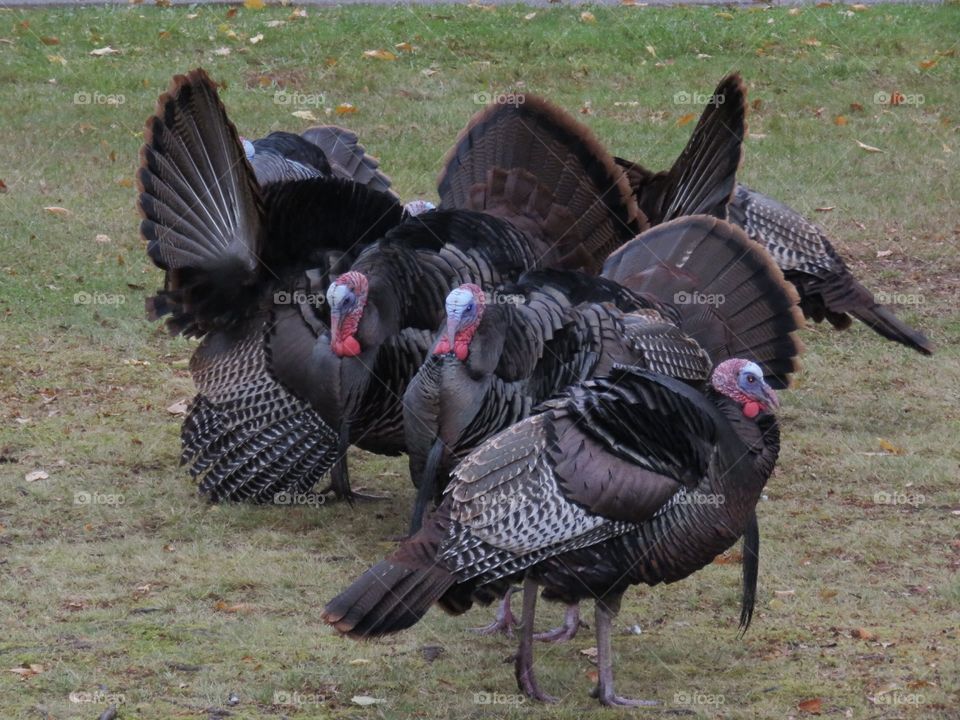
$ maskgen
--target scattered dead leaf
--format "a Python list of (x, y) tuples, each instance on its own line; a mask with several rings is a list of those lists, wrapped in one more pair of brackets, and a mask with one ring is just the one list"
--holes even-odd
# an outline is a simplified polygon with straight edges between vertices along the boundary
[(0, 193), (4, 193), (8, 192), (8, 187), (5, 182), (1, 179), (0, 180)]
[(120, 54), (121, 51), (110, 46), (107, 46), (90, 51), (89, 55), (96, 57), (101, 57)]
[(734, 19), (734, 15), (729, 12), (722, 11), (714, 13), (716, 17), (729, 21)]
[(415, 47), (411, 43), (407, 42), (402, 42), (394, 45), (395, 49), (401, 52), (409, 53), (413, 53), (415, 51)]
[(111, 238), (105, 234), (97, 234), (93, 240), (97, 243), (104, 244), (112, 242)]
[(932, 59), (922, 61), (918, 64), (919, 68), (923, 70), (928, 70), (934, 68), (938, 64), (938, 60)]
[(384, 703), (385, 699), (380, 699), (364, 695), (356, 695), (351, 698), (351, 702), (359, 706), (365, 707)]
[(344, 115), (357, 113), (358, 109), (354, 105), (350, 103), (341, 103), (336, 106), (334, 110), (336, 114), (340, 116)]
[(262, 10), (265, 6), (264, 0), (244, 0), (244, 7), (249, 10)]
[(889, 454), (900, 456), (905, 455), (906, 453), (905, 449), (895, 445), (888, 440), (880, 438), (878, 441), (880, 448)]
[(590, 24), (596, 23), (596, 18), (593, 13), (587, 11), (583, 11), (580, 15), (580, 20), (585, 23)]
[(863, 143), (857, 139), (856, 142), (857, 146), (867, 152), (872, 153), (884, 153), (885, 151), (879, 148)]
[(534, 19), (537, 15), (537, 13), (536, 12), (532, 12), (525, 15), (524, 18), (525, 21), (530, 21)]
[(598, 656), (598, 651), (597, 647), (590, 647), (581, 650), (580, 654), (592, 659), (596, 659)]
[(867, 640), (872, 640), (876, 639), (876, 634), (864, 628), (856, 628), (850, 632), (850, 636), (856, 639)]
[(837, 590), (825, 588), (820, 590), (819, 595), (820, 599), (828, 600), (833, 598), (837, 596), (838, 592)]
[(822, 43), (817, 39), (812, 37), (802, 40), (802, 44), (809, 46), (814, 47), (820, 46)]
[(292, 116), (312, 122), (318, 122), (317, 116), (310, 110), (299, 110), (291, 113)]
[(51, 55), (47, 55), (48, 61), (53, 64), (59, 64), (64, 66), (67, 64), (67, 60), (63, 56), (56, 54)]
[(850, 105), (850, 110), (856, 112), (860, 112), (864, 111), (864, 107), (861, 103), (857, 102), (851, 102)]
[(25, 664), (14, 668), (10, 668), (9, 671), (18, 675), (23, 680), (42, 673), (46, 670), (42, 664), (32, 664)]
[(259, 33), (249, 38), (249, 43), (254, 45), (259, 43), (264, 39), (264, 35), (261, 33)]
[(181, 399), (167, 407), (167, 412), (174, 415), (184, 415), (188, 412), (189, 404), (186, 399)]
[(798, 703), (797, 708), (802, 712), (812, 714), (820, 714), (822, 709), (822, 700), (819, 698), (809, 698)]
[(836, 206), (824, 206), (822, 207), (816, 207), (815, 210), (817, 212), (830, 212), (834, 210)]
[(648, 53), (653, 57), (656, 58), (657, 56), (656, 51), (654, 46), (650, 45), (646, 45), (645, 48)]
[(52, 46), (59, 45), (61, 41), (58, 37), (50, 36), (45, 36), (40, 38), (41, 43), (48, 46)]
[(231, 604), (221, 600), (215, 603), (214, 610), (230, 614), (243, 614), (251, 612), (254, 608), (253, 606), (247, 603), (241, 603)]
[(893, 250), (880, 250), (876, 252), (876, 257), (878, 258), (882, 258), (887, 257), (893, 254)]
[(377, 49), (373, 50), (367, 50), (363, 52), (363, 57), (371, 59), (375, 59), (385, 61), (392, 61), (396, 60), (396, 55), (389, 51), (382, 49)]
[(838, 115), (833, 120), (834, 124), (838, 126), (846, 126), (848, 122), (847, 118), (842, 115)]
[(682, 116), (677, 120), (676, 125), (680, 127), (687, 125), (697, 117), (695, 113), (689, 113)]
[(43, 470), (38, 469), (30, 472), (25, 475), (26, 482), (33, 482), (41, 480), (49, 479), (49, 474)]

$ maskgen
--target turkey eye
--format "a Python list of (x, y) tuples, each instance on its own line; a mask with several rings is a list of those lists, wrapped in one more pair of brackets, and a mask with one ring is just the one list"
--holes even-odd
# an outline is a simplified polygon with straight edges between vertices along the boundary
[(747, 378), (748, 382), (751, 383), (751, 384), (756, 382), (756, 377), (752, 375), (748, 375)]

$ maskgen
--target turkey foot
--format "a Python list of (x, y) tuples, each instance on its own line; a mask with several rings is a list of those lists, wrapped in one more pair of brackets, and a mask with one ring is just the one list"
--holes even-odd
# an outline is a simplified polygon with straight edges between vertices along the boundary
[(510, 586), (496, 614), (494, 621), (487, 626), (470, 629), (474, 632), (480, 635), (488, 636), (500, 633), (509, 636), (513, 636), (513, 630), (517, 625), (516, 619), (511, 610), (511, 596), (518, 589)]
[(591, 697), (598, 699), (601, 704), (607, 706), (624, 706), (637, 707), (658, 705), (657, 701), (642, 700), (626, 698), (615, 694), (612, 667), (613, 663), (611, 635), (612, 620), (619, 608), (621, 596), (618, 595), (605, 601), (597, 599), (596, 604), (596, 633), (598, 657), (598, 684), (591, 692)]
[(535, 634), (533, 638), (541, 642), (554, 643), (562, 643), (573, 639), (576, 635), (580, 627), (589, 627), (580, 620), (579, 604), (575, 603), (568, 606), (565, 613), (563, 625), (548, 631)]
[(523, 608), (520, 643), (517, 654), (514, 659), (516, 680), (519, 688), (527, 697), (547, 703), (554, 703), (559, 700), (541, 690), (535, 678), (533, 667), (533, 630), (535, 609), (537, 598), (537, 585), (529, 578), (524, 580)]
[(387, 499), (386, 496), (381, 496), (356, 492), (350, 486), (349, 474), (346, 455), (349, 444), (349, 438), (346, 423), (340, 432), (339, 457), (330, 471), (331, 482), (321, 493), (325, 494), (331, 492), (339, 499), (345, 500), (352, 505), (358, 501), (371, 501)]

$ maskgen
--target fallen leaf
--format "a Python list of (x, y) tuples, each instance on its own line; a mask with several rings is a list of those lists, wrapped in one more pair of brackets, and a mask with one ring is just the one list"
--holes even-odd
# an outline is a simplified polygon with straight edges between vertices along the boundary
[(788, 15), (795, 16), (800, 15), (802, 11), (801, 8), (795, 7), (788, 9)]
[(580, 654), (590, 658), (595, 659), (598, 657), (598, 649), (595, 647), (590, 647), (581, 650)]
[(71, 211), (70, 211), (65, 208), (57, 206), (49, 206), (42, 208), (47, 212), (53, 215), (60, 217), (67, 217), (71, 215)]
[(174, 415), (184, 415), (188, 412), (189, 405), (187, 399), (182, 399), (167, 407), (167, 412)]
[(920, 69), (927, 70), (931, 69), (938, 64), (938, 60), (926, 60), (922, 61), (918, 64)]
[(816, 207), (815, 210), (817, 212), (829, 212), (834, 210), (836, 206), (824, 206), (822, 207)]
[(318, 120), (317, 116), (313, 112), (309, 110), (299, 110), (291, 113), (292, 116), (312, 122), (317, 122)]
[(48, 46), (52, 46), (59, 45), (61, 42), (59, 38), (51, 36), (46, 36), (40, 38), (41, 43)]
[(906, 451), (902, 448), (895, 445), (887, 440), (881, 438), (877, 440), (880, 448), (889, 454), (900, 456), (905, 455)]
[(221, 47), (213, 50), (213, 54), (219, 56), (229, 56), (231, 53), (231, 49), (227, 47)]
[(872, 632), (863, 628), (858, 628), (851, 631), (851, 637), (858, 639), (865, 640), (872, 640), (876, 638), (876, 635)]
[(21, 679), (25, 679), (43, 673), (45, 670), (44, 666), (40, 664), (32, 664), (25, 664), (21, 666), (9, 669), (9, 671), (18, 675)]
[(265, 23), (266, 28), (276, 28), (285, 25), (287, 21), (281, 20), (270, 20)]
[(882, 258), (887, 257), (893, 254), (893, 250), (880, 250), (876, 252), (876, 257), (878, 258)]
[(25, 477), (26, 482), (34, 482), (40, 480), (44, 480), (49, 478), (49, 474), (42, 470), (35, 470), (26, 474)]
[(820, 698), (809, 698), (811, 699), (804, 700), (797, 704), (797, 708), (803, 712), (813, 714), (821, 714), (822, 702)]
[(59, 55), (47, 55), (47, 58), (50, 63), (54, 64), (67, 65), (67, 60), (63, 56)]
[(96, 57), (100, 57), (112, 55), (120, 54), (120, 50), (112, 48), (110, 45), (90, 51), (89, 55)]
[(244, 0), (244, 7), (249, 10), (259, 10), (263, 9), (265, 5), (264, 0)]
[(775, 596), (780, 597), (791, 597), (795, 595), (795, 590), (775, 590), (774, 592)]
[(532, 12), (530, 13), (529, 13), (524, 16), (524, 20), (527, 21), (533, 20), (536, 16), (537, 14), (536, 12)]
[(236, 7), (229, 8), (225, 16), (228, 19), (235, 17), (237, 15), (238, 11)]
[(95, 242), (103, 244), (112, 242), (111, 238), (105, 234), (97, 234), (94, 239)]
[(682, 116), (677, 120), (676, 125), (679, 127), (685, 126), (697, 117), (695, 113), (689, 113)]
[(873, 146), (865, 144), (858, 140), (856, 142), (857, 146), (867, 152), (874, 153), (884, 153), (885, 151)]
[(843, 126), (847, 125), (847, 119), (844, 115), (839, 115), (834, 118), (834, 124), (838, 126)]
[(401, 42), (394, 45), (394, 48), (402, 52), (410, 53), (414, 52), (415, 48), (411, 43), (407, 42)]
[(258, 33), (258, 34), (250, 38), (249, 39), (249, 43), (252, 44), (257, 44), (262, 41), (264, 37), (262, 33)]
[(351, 698), (351, 702), (357, 705), (364, 707), (384, 703), (385, 700), (363, 695), (356, 695)]
[(858, 102), (850, 103), (850, 111), (862, 112), (864, 110), (864, 106)]
[(815, 38), (811, 38), (803, 39), (802, 43), (805, 45), (815, 47), (821, 45), (821, 42)]
[(831, 589), (826, 589), (826, 588), (819, 591), (819, 597), (824, 600), (828, 600), (833, 598), (837, 596), (838, 591)]
[(382, 49), (378, 49), (374, 50), (368, 50), (363, 52), (363, 57), (387, 61), (392, 61), (396, 60), (396, 55), (389, 51)]
[(596, 18), (593, 13), (587, 11), (583, 11), (580, 15), (580, 21), (586, 23), (591, 24), (596, 23)]
[(651, 45), (646, 45), (648, 46), (645, 46), (646, 51), (653, 57), (655, 58), (657, 57), (655, 48)]
[(214, 610), (230, 614), (247, 613), (254, 609), (252, 605), (244, 603), (229, 604), (221, 600), (214, 604)]
[(714, 13), (716, 17), (726, 20), (733, 20), (735, 16), (731, 13), (722, 11)]
[(289, 17), (290, 20), (297, 19), (302, 19), (308, 17), (307, 11), (303, 8), (299, 8), (292, 11)]
[(4, 193), (8, 192), (8, 187), (5, 182), (1, 179), (0, 180), (0, 193)]
[(734, 549), (730, 549), (713, 558), (713, 564), (723, 565), (732, 564), (738, 564), (742, 562), (742, 555), (741, 551)]
[(173, 36), (172, 35), (170, 31), (163, 30), (165, 31), (160, 31), (158, 34), (158, 39), (164, 40), (169, 39)]
[(120, 186), (126, 188), (132, 188), (134, 184), (133, 180), (130, 178), (120, 178), (115, 182)]
[(349, 661), (348, 664), (350, 665), (354, 665), (369, 664), (371, 660), (362, 658), (358, 658)]
[(335, 108), (335, 113), (338, 115), (354, 114), (359, 111), (353, 104), (349, 103), (340, 103)]
[(850, 6), (851, 10), (859, 12), (864, 12), (869, 9), (867, 5), (861, 3), (857, 3)]

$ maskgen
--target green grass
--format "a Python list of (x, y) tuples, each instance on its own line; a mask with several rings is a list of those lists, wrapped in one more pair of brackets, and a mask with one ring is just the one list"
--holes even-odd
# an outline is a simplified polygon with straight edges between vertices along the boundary
[[(629, 592), (616, 639), (619, 691), (662, 700), (663, 710), (714, 718), (802, 718), (798, 703), (820, 697), (823, 716), (865, 718), (958, 718), (960, 555), (957, 532), (960, 402), (958, 199), (960, 195), (960, 10), (947, 7), (816, 8), (763, 10), (592, 8), (596, 23), (582, 22), (579, 8), (313, 8), (286, 23), (292, 9), (244, 10), (135, 7), (0, 13), (0, 180), (0, 365), (0, 717), (94, 718), (116, 694), (124, 718), (207, 717), (226, 707), (233, 718), (286, 717), (621, 717), (588, 699), (590, 632), (563, 646), (538, 648), (541, 682), (564, 700), (555, 708), (477, 704), (474, 693), (514, 694), (510, 639), (478, 639), (465, 629), (488, 622), (488, 609), (455, 619), (433, 611), (413, 630), (382, 642), (355, 644), (334, 636), (318, 619), (323, 602), (391, 547), (412, 497), (403, 462), (355, 453), (354, 474), (366, 486), (391, 493), (395, 501), (360, 507), (285, 508), (207, 507), (178, 466), (178, 420), (165, 409), (193, 392), (186, 363), (194, 344), (170, 338), (143, 319), (143, 298), (162, 282), (140, 245), (132, 185), (144, 121), (173, 74), (201, 64), (226, 86), (222, 98), (244, 135), (311, 125), (290, 113), (353, 103), (357, 113), (329, 119), (355, 128), (406, 197), (432, 197), (442, 155), (477, 106), (474, 94), (510, 89), (542, 93), (574, 112), (615, 152), (659, 168), (671, 162), (693, 127), (683, 117), (700, 109), (672, 102), (676, 93), (708, 93), (724, 72), (741, 70), (753, 100), (743, 179), (806, 212), (827, 228), (859, 277), (875, 291), (922, 295), (922, 302), (898, 309), (939, 343), (938, 356), (925, 360), (858, 327), (844, 334), (816, 326), (803, 333), (808, 349), (796, 389), (784, 394), (782, 459), (760, 508), (763, 542), (759, 615), (744, 641), (737, 640), (738, 567), (720, 563), (675, 586)], [(324, 96), (316, 107), (274, 104), (278, 91)], [(923, 104), (877, 105), (875, 94), (923, 95)], [(878, 491), (924, 497), (917, 505), (875, 503)], [(75, 104), (75, 94), (123, 95), (123, 104)], [(114, 304), (77, 304), (77, 292), (121, 296)], [(42, 664), (43, 672), (23, 680), (7, 669)], [(397, 52), (393, 62), (362, 57), (375, 48)], [(351, 702), (358, 694), (385, 700), (367, 709)], [(560, 608), (542, 609), (540, 624), (559, 621)], [(89, 51), (110, 45), (122, 54), (95, 58)], [(100, 504), (77, 504), (77, 493), (99, 494)], [(904, 450), (902, 456), (882, 452), (881, 438)], [(24, 476), (39, 468), (50, 477), (28, 483)], [(48, 205), (67, 208), (66, 218), (44, 211)], [(444, 647), (431, 663), (422, 648)], [(855, 141), (886, 150), (868, 154)]]

